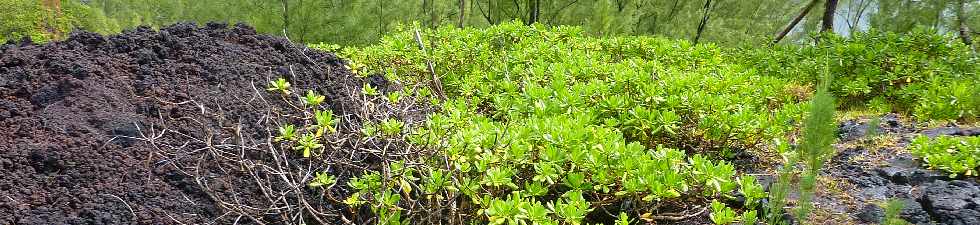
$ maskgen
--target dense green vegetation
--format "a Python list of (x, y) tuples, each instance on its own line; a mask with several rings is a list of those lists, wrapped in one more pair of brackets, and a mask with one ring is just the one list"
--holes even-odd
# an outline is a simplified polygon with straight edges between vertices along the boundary
[(980, 92), (976, 88), (980, 83), (980, 68), (969, 47), (953, 39), (933, 34), (924, 30), (917, 30), (904, 35), (879, 32), (860, 33), (848, 39), (834, 35), (824, 35), (819, 45), (805, 46), (780, 46), (771, 48), (736, 50), (730, 60), (734, 62), (745, 62), (745, 66), (756, 69), (759, 73), (812, 83), (817, 81), (822, 74), (834, 74), (834, 79), (830, 89), (849, 106), (866, 107), (878, 112), (902, 111), (921, 119), (958, 119), (973, 120), (980, 116)]
[[(367, 45), (375, 42), (385, 35), (396, 31), (397, 24), (406, 24), (416, 21), (429, 28), (446, 26), (486, 27), (515, 20), (531, 23), (580, 26), (590, 35), (655, 35), (678, 39), (706, 41), (728, 46), (757, 45), (769, 41), (812, 2), (817, 4), (802, 17), (802, 22), (789, 33), (786, 43), (805, 43), (812, 32), (820, 31), (825, 7), (822, 0), (687, 1), (683, 0), (563, 0), (553, 1), (531, 0), (409, 0), (399, 1), (377, 0), (291, 0), (269, 1), (215, 0), (204, 1), (190, 0), (147, 1), (143, 0), (85, 0), (46, 0), (40, 1), (12, 0), (1, 3), (13, 13), (5, 13), (0, 31), (13, 27), (20, 29), (19, 33), (0, 33), (0, 39), (23, 35), (24, 29), (49, 32), (42, 27), (53, 18), (73, 22), (47, 26), (58, 28), (60, 33), (79, 27), (92, 31), (112, 32), (141, 25), (157, 27), (183, 21), (207, 22), (211, 21), (246, 22), (261, 32), (287, 36), (293, 41), (311, 43), (324, 42), (348, 45)], [(954, 35), (962, 26), (974, 31), (980, 30), (980, 15), (980, 5), (961, 0), (839, 0), (834, 8), (833, 31), (848, 35), (874, 30), (904, 34), (923, 27)], [(42, 9), (39, 2), (61, 2), (63, 15), (45, 13), (52, 8)], [(37, 34), (37, 40), (46, 40)]]
[[(343, 201), (356, 212), (370, 211), (378, 224), (488, 223), (493, 224), (586, 224), (616, 221), (620, 224), (662, 220), (661, 210), (708, 212), (714, 224), (748, 223), (759, 220), (781, 225), (784, 212), (807, 218), (820, 169), (834, 152), (836, 110), (865, 110), (878, 113), (898, 112), (920, 121), (975, 122), (980, 115), (980, 69), (975, 51), (955, 29), (980, 25), (980, 6), (956, 1), (840, 1), (849, 10), (840, 13), (843, 24), (820, 34), (820, 7), (803, 17), (803, 22), (789, 33), (788, 44), (772, 45), (773, 33), (784, 28), (809, 1), (685, 1), (613, 0), (577, 1), (430, 0), (390, 1), (379, 0), (187, 1), (92, 0), (85, 3), (68, 0), (44, 2), (11, 0), (11, 13), (0, 15), (0, 43), (27, 37), (41, 42), (63, 38), (71, 29), (80, 28), (105, 33), (140, 25), (159, 26), (181, 21), (245, 21), (261, 32), (284, 36), (317, 49), (340, 52), (358, 76), (381, 75), (404, 89), (388, 93), (365, 83), (361, 92), (367, 98), (395, 103), (406, 97), (428, 101), (438, 108), (422, 126), (410, 126), (399, 120), (365, 121), (360, 133), (367, 138), (404, 138), (427, 152), (408, 161), (386, 162), (381, 171), (373, 171), (342, 184), (325, 171), (313, 175), (309, 187), (347, 186), (357, 190)], [(296, 107), (304, 109), (303, 123), (280, 126), (274, 141), (304, 157), (316, 156), (324, 147), (319, 138), (336, 131), (334, 114), (320, 105), (326, 97), (311, 91), (293, 90), (285, 77), (267, 84), (267, 90), (285, 96), (301, 96)], [(976, 175), (979, 138), (919, 138), (914, 141), (910, 150), (933, 167), (955, 174)], [(776, 174), (768, 193), (758, 180), (731, 161), (747, 155), (756, 156), (755, 169)], [(798, 192), (794, 210), (783, 209), (791, 192)]]
[(68, 33), (74, 29), (84, 29), (89, 31), (107, 33), (120, 31), (119, 25), (112, 19), (107, 18), (101, 10), (94, 9), (90, 6), (77, 1), (71, 0), (40, 1), (34, 0), (7, 0), (0, 4), (5, 11), (0, 16), (0, 44), (10, 41), (18, 41), (22, 38), (27, 37), (36, 42), (45, 42), (49, 40), (55, 40), (66, 37)]
[[(645, 215), (673, 202), (712, 199), (713, 218), (723, 222), (756, 219), (757, 201), (767, 196), (749, 176), (740, 175), (732, 164), (724, 161), (738, 152), (782, 156), (788, 160), (774, 163), (804, 164), (800, 193), (811, 193), (818, 170), (830, 154), (829, 144), (833, 142), (833, 104), (830, 93), (851, 101), (915, 107), (923, 119), (975, 120), (975, 97), (958, 102), (923, 103), (938, 99), (960, 97), (947, 86), (975, 84), (977, 70), (963, 44), (932, 35), (897, 37), (883, 32), (850, 39), (828, 36), (820, 45), (769, 49), (770, 55), (751, 49), (726, 48), (652, 37), (593, 37), (577, 27), (550, 28), (509, 23), (482, 29), (441, 28), (421, 31), (428, 52), (420, 51), (412, 27), (398, 27), (404, 31), (383, 38), (378, 45), (342, 50), (360, 74), (380, 74), (403, 85), (433, 83), (426, 62), (433, 62), (447, 100), (440, 102), (438, 93), (429, 89), (407, 90), (399, 95), (428, 98), (441, 105), (441, 112), (432, 116), (426, 125), (409, 132), (412, 143), (439, 151), (416, 162), (391, 164), (386, 171), (368, 174), (350, 184), (360, 191), (348, 200), (355, 205), (368, 203), (381, 221), (401, 221), (406, 207), (423, 204), (427, 209), (414, 208), (413, 222), (433, 222), (418, 214), (438, 214), (450, 206), (469, 213), (461, 221), (482, 220), (495, 224), (506, 223), (597, 222), (585, 215), (599, 215), (597, 210)], [(812, 100), (820, 107), (810, 107), (811, 93), (820, 74), (837, 75), (826, 79), (828, 90)], [(839, 87), (856, 80), (876, 91), (868, 92)], [(789, 188), (795, 168), (788, 165), (780, 179)], [(726, 205), (737, 192), (750, 198), (742, 205)], [(803, 145), (790, 149), (791, 138), (802, 132)], [(904, 60), (911, 69), (892, 69), (897, 65), (880, 63)], [(850, 59), (848, 63), (817, 63), (831, 58)], [(932, 112), (949, 108), (964, 109), (953, 114)], [(796, 214), (804, 217), (810, 209), (804, 205)], [(919, 47), (898, 50), (892, 45), (914, 45)], [(621, 202), (633, 202), (633, 207), (617, 208)], [(315, 48), (334, 49), (335, 45), (317, 44)], [(947, 106), (928, 108), (932, 103)]]
[(941, 136), (931, 139), (925, 136), (918, 136), (912, 143), (910, 150), (916, 156), (923, 159), (930, 167), (943, 170), (949, 172), (951, 177), (955, 177), (958, 175), (977, 176), (980, 165), (980, 136), (966, 137), (955, 137)]

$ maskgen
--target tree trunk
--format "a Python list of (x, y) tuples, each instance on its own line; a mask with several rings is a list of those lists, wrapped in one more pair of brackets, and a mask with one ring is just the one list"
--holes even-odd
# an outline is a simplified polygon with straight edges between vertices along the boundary
[(967, 26), (966, 22), (968, 19), (964, 12), (965, 2), (964, 0), (957, 0), (956, 16), (957, 24), (960, 38), (963, 42), (965, 44), (970, 47), (973, 52), (976, 53), (976, 46), (973, 45), (973, 40), (972, 40), (970, 28)]
[[(309, 19), (309, 15), (308, 13), (300, 12), (300, 14), (298, 14), (299, 18), (302, 22), (300, 23), (299, 36), (299, 42), (302, 43), (306, 43), (306, 36), (309, 25), (310, 24)], [(303, 0), (299, 0), (298, 5), (298, 9), (303, 9), (308, 7), (304, 5), (304, 1)]]
[(527, 25), (531, 25), (537, 22), (539, 17), (540, 11), (540, 0), (528, 0), (528, 19), (526, 23)]
[(776, 44), (777, 43), (782, 39), (800, 22), (819, 1), (820, 0), (812, 0), (811, 2), (807, 4), (797, 17), (794, 18), (791, 22), (783, 31), (778, 34), (777, 35), (772, 43), (772, 44)]
[(465, 23), (465, 8), (466, 4), (465, 0), (459, 0), (459, 15), (458, 20), (459, 20), (457, 25), (459, 28), (463, 28)]
[[(491, 25), (495, 24), (493, 20), (494, 13), (493, 8), (494, 10), (493, 1), (491, 0), (489, 0), (487, 1), (488, 5), (487, 14), (488, 14), (487, 18)], [(499, 13), (498, 11), (498, 15), (499, 17)]]
[(695, 38), (693, 40), (694, 45), (697, 45), (709, 18), (711, 5), (711, 0), (706, 0), (705, 2), (703, 16), (699, 24)]
[(827, 0), (825, 3), (825, 9), (822, 20), (822, 25), (821, 32), (829, 32), (833, 33), (833, 29), (834, 17), (836, 11), (838, 0)]
[(436, 6), (435, 0), (429, 0), (429, 6), (430, 24), (433, 29), (437, 28), (440, 23), (440, 19), (439, 15), (436, 10), (435, 6)]

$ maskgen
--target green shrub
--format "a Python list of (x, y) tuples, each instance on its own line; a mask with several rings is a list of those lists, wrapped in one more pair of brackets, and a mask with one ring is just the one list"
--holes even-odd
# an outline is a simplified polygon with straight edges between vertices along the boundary
[[(717, 222), (754, 221), (756, 214), (750, 211), (765, 194), (754, 180), (740, 175), (733, 165), (718, 158), (742, 151), (775, 151), (789, 158), (770, 197), (777, 200), (786, 197), (797, 160), (806, 166), (800, 192), (811, 194), (817, 172), (829, 154), (828, 147), (834, 140), (834, 94), (847, 100), (884, 99), (882, 105), (915, 103), (925, 97), (899, 94), (914, 88), (895, 86), (885, 95), (837, 85), (863, 79), (836, 68), (806, 69), (799, 65), (824, 65), (828, 63), (802, 57), (822, 54), (823, 59), (831, 59), (824, 48), (778, 49), (769, 56), (746, 50), (725, 49), (709, 44), (693, 46), (687, 42), (651, 37), (588, 37), (578, 27), (542, 27), (508, 23), (483, 29), (444, 28), (420, 31), (427, 53), (420, 52), (414, 30), (404, 27), (375, 46), (343, 49), (342, 54), (361, 75), (381, 74), (393, 82), (413, 87), (439, 85), (448, 98), (443, 100), (428, 88), (405, 89), (401, 95), (415, 99), (428, 98), (440, 108), (420, 127), (398, 127), (396, 121), (379, 124), (362, 132), (395, 137), (405, 134), (412, 144), (432, 150), (420, 163), (399, 163), (386, 165), (384, 174), (368, 173), (362, 179), (372, 179), (371, 185), (351, 184), (358, 191), (349, 198), (353, 208), (365, 202), (380, 221), (442, 223), (449, 218), (439, 216), (453, 209), (453, 219), (491, 223), (550, 224), (559, 221), (569, 224), (600, 222), (585, 219), (598, 211), (625, 212), (629, 216), (649, 214), (665, 203), (695, 199), (720, 200), (731, 198), (738, 191), (752, 200), (741, 206), (717, 206)], [(927, 68), (957, 65), (932, 79), (966, 79), (951, 72), (974, 67), (964, 62), (927, 64)], [(810, 109), (801, 149), (790, 149), (784, 140), (800, 131), (797, 127)], [(841, 74), (811, 99), (816, 74)], [(830, 46), (859, 48), (875, 39), (850, 41), (833, 39)], [(621, 209), (606, 207), (629, 201), (633, 206)], [(872, 68), (874, 59), (855, 66)], [(881, 82), (869, 82), (862, 85), (875, 88)], [(796, 212), (806, 217), (807, 205)], [(324, 43), (311, 47), (336, 48)], [(953, 53), (950, 60), (964, 60)], [(412, 217), (401, 217), (406, 212), (414, 213)]]
[(9, 41), (18, 41), (26, 36), (35, 42), (42, 43), (63, 38), (74, 29), (82, 29), (93, 32), (106, 33), (117, 32), (121, 29), (115, 21), (106, 17), (100, 10), (92, 8), (76, 0), (60, 0), (60, 12), (43, 7), (41, 1), (33, 0), (5, 0), (1, 5), (4, 9), (4, 13), (0, 14), (0, 38), (0, 45)]
[(745, 60), (747, 65), (758, 69), (761, 74), (805, 81), (812, 83), (817, 82), (824, 70), (836, 76), (829, 88), (834, 95), (842, 99), (846, 106), (862, 106), (870, 100), (877, 101), (876, 108), (888, 103), (921, 119), (974, 120), (980, 115), (980, 101), (976, 87), (980, 84), (980, 67), (968, 48), (956, 38), (938, 35), (934, 31), (919, 30), (903, 35), (873, 31), (866, 33), (855, 33), (850, 39), (830, 34), (821, 36), (819, 45), (801, 46), (778, 46), (773, 49), (737, 49), (729, 53), (732, 60)]
[[(655, 212), (658, 204), (690, 198), (727, 199), (740, 192), (753, 199), (746, 204), (754, 207), (765, 194), (752, 177), (739, 176), (732, 164), (714, 159), (717, 151), (755, 149), (792, 131), (805, 108), (804, 99), (790, 93), (788, 86), (799, 86), (780, 78), (764, 76), (734, 63), (722, 61), (722, 50), (712, 45), (692, 46), (688, 43), (648, 37), (595, 38), (584, 35), (580, 29), (567, 27), (547, 28), (509, 23), (481, 30), (448, 28), (422, 31), (429, 54), (419, 52), (411, 30), (387, 37), (378, 45), (343, 51), (362, 74), (381, 74), (397, 83), (426, 84), (432, 81), (426, 63), (431, 60), (449, 99), (440, 104), (440, 112), (430, 117), (424, 126), (406, 130), (411, 143), (436, 150), (426, 164), (406, 167), (418, 173), (415, 179), (401, 179), (396, 175), (383, 176), (374, 186), (387, 188), (357, 188), (356, 199), (371, 202), (374, 213), (384, 221), (403, 211), (394, 207), (377, 207), (390, 203), (389, 192), (401, 192), (403, 196), (392, 205), (405, 208), (419, 203), (433, 208), (422, 213), (436, 213), (451, 205), (469, 205), (466, 219), (491, 223), (580, 224), (598, 222), (585, 219), (603, 204), (628, 201), (638, 205), (624, 212), (633, 215)], [(745, 206), (732, 206), (717, 216), (719, 222), (733, 222)], [(433, 96), (428, 89), (405, 90), (404, 95), (416, 97)], [(380, 132), (393, 135), (401, 132), (385, 132), (387, 125), (381, 123)]]
[(931, 168), (943, 170), (950, 173), (950, 177), (955, 177), (958, 175), (977, 176), (980, 163), (980, 137), (976, 136), (970, 137), (961, 137), (941, 136), (931, 139), (923, 135), (921, 135), (914, 139), (909, 148), (913, 155), (922, 159)]
[(28, 37), (36, 41), (43, 41), (48, 38), (42, 31), (38, 20), (43, 13), (39, 1), (31, 0), (13, 0), (11, 1), (5, 1), (4, 5), (6, 13), (0, 13), (0, 21), (4, 21), (0, 26), (0, 44), (10, 41), (16, 41), (24, 37)]

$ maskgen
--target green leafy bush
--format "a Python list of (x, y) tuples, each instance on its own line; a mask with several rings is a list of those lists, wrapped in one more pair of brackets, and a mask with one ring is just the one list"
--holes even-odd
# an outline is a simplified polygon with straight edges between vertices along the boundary
[(980, 81), (980, 67), (969, 48), (956, 38), (938, 35), (934, 31), (917, 30), (903, 35), (873, 31), (866, 33), (855, 33), (850, 39), (829, 34), (821, 35), (819, 44), (804, 46), (778, 46), (773, 49), (736, 49), (730, 52), (731, 60), (744, 60), (748, 66), (758, 69), (760, 73), (772, 76), (803, 80), (812, 83), (817, 82), (825, 71), (836, 76), (830, 87), (832, 92), (851, 106), (861, 107), (869, 101), (883, 100), (894, 105), (893, 109), (904, 110), (920, 119), (975, 120), (980, 114), (980, 96), (976, 88)]
[(980, 167), (980, 137), (976, 136), (968, 137), (961, 137), (941, 136), (931, 139), (923, 135), (914, 139), (909, 148), (913, 155), (922, 159), (931, 168), (940, 169), (950, 173), (950, 177), (956, 177), (957, 175), (978, 176), (978, 167)]
[[(543, 27), (508, 23), (483, 29), (445, 28), (419, 31), (428, 52), (420, 52), (414, 29), (399, 27), (400, 32), (382, 39), (380, 45), (344, 49), (342, 53), (361, 75), (382, 75), (395, 83), (442, 88), (447, 100), (428, 88), (404, 90), (405, 97), (429, 98), (440, 110), (419, 127), (404, 127), (397, 121), (385, 121), (365, 127), (363, 133), (391, 137), (405, 136), (412, 144), (432, 150), (423, 163), (398, 163), (386, 165), (383, 173), (369, 173), (360, 179), (371, 179), (371, 185), (350, 183), (358, 191), (348, 199), (354, 208), (366, 203), (380, 221), (431, 223), (477, 221), (495, 224), (576, 224), (614, 221), (589, 221), (595, 213), (627, 213), (624, 217), (647, 215), (672, 202), (695, 201), (706, 207), (741, 193), (747, 200), (744, 206), (716, 206), (716, 222), (755, 221), (760, 200), (767, 195), (752, 177), (740, 176), (734, 165), (719, 159), (741, 151), (774, 151), (791, 160), (778, 178), (786, 189), (769, 196), (786, 196), (797, 160), (806, 167), (801, 193), (811, 192), (815, 179), (833, 141), (833, 95), (860, 101), (873, 98), (892, 104), (912, 104), (926, 97), (899, 94), (913, 89), (907, 85), (891, 88), (892, 95), (838, 88), (856, 78), (845, 71), (823, 67), (818, 71), (789, 64), (818, 65), (802, 56), (832, 57), (823, 48), (779, 48), (770, 56), (746, 50), (725, 49), (709, 44), (694, 46), (686, 42), (652, 37), (588, 37), (578, 27)], [(810, 73), (842, 75), (814, 97), (810, 96), (816, 81)], [(790, 149), (789, 137), (799, 135), (799, 122), (810, 117), (800, 149)], [(931, 79), (966, 79), (949, 71), (969, 70), (970, 65), (956, 61), (956, 67)], [(863, 42), (828, 40), (830, 46), (843, 45), (860, 47)], [(615, 204), (630, 202), (631, 207), (615, 208)], [(873, 62), (854, 66), (874, 68)], [(808, 206), (796, 211), (805, 217)], [(950, 60), (967, 60), (954, 54)], [(946, 64), (928, 64), (929, 69)], [(410, 212), (414, 215), (407, 218), (401, 214)], [(311, 47), (331, 47), (323, 43)]]
[(74, 29), (82, 29), (93, 32), (106, 33), (116, 32), (120, 30), (119, 25), (113, 20), (106, 17), (102, 12), (76, 0), (60, 0), (60, 11), (43, 7), (42, 1), (32, 0), (6, 0), (0, 5), (5, 9), (4, 13), (0, 13), (0, 45), (9, 41), (18, 41), (25, 36), (35, 42), (41, 43), (66, 37)]
[[(733, 164), (718, 160), (715, 153), (723, 149), (754, 149), (793, 130), (805, 107), (805, 99), (789, 93), (796, 84), (780, 78), (760, 75), (737, 64), (722, 61), (722, 51), (714, 46), (692, 46), (686, 43), (648, 37), (595, 38), (586, 36), (580, 29), (567, 27), (547, 28), (510, 23), (481, 30), (449, 28), (422, 32), (424, 39), (433, 41), (427, 55), (418, 50), (413, 31), (408, 31), (384, 38), (380, 45), (343, 51), (364, 74), (380, 73), (398, 83), (431, 83), (426, 61), (432, 61), (448, 99), (440, 104), (441, 111), (428, 119), (424, 126), (404, 129), (397, 121), (384, 121), (363, 132), (391, 136), (406, 132), (411, 143), (436, 150), (425, 165), (392, 164), (374, 185), (359, 185), (355, 203), (368, 202), (380, 221), (392, 219), (413, 205), (426, 204), (431, 210), (413, 209), (413, 213), (437, 213), (452, 205), (463, 206), (465, 220), (484, 221), (493, 224), (579, 224), (599, 222), (586, 219), (602, 206), (629, 201), (637, 206), (622, 209), (628, 216), (654, 212), (664, 203), (696, 198), (719, 199), (734, 198), (736, 191), (750, 197), (750, 205), (756, 206), (765, 193), (752, 177), (739, 177)], [(734, 221), (745, 206), (731, 206), (718, 221)], [(428, 89), (406, 90), (408, 96), (434, 96)], [(412, 178), (401, 178), (391, 171), (412, 170)], [(427, 217), (417, 216), (411, 221), (425, 223)], [(392, 202), (392, 193), (400, 193), (401, 198)]]

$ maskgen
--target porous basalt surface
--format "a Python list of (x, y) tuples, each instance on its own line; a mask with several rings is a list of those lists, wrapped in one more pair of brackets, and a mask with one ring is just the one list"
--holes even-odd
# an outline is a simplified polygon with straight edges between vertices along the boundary
[[(42, 45), (25, 43), (4, 45), (0, 50), (0, 217), (0, 224), (22, 224), (231, 223), (237, 221), (336, 223), (350, 212), (331, 199), (350, 192), (340, 185), (326, 191), (302, 187), (315, 171), (325, 171), (337, 177), (341, 183), (364, 170), (375, 169), (382, 157), (356, 150), (383, 145), (393, 152), (408, 148), (403, 141), (372, 140), (358, 143), (359, 126), (365, 121), (391, 117), (413, 124), (422, 120), (427, 109), (422, 104), (386, 106), (358, 93), (367, 80), (352, 75), (345, 67), (345, 62), (333, 54), (308, 49), (282, 38), (257, 34), (247, 26), (177, 24), (157, 30), (142, 27), (112, 36), (77, 31), (66, 40)], [(320, 155), (311, 159), (303, 158), (290, 149), (270, 150), (283, 147), (269, 141), (279, 123), (303, 124), (303, 111), (295, 95), (284, 96), (264, 90), (268, 82), (279, 77), (287, 77), (297, 92), (313, 90), (326, 95), (325, 108), (332, 110), (339, 119), (337, 132), (326, 139), (327, 146)], [(384, 91), (390, 82), (376, 77), (371, 84)], [(289, 214), (304, 205), (320, 214)], [(293, 172), (288, 177), (277, 172)]]
[[(836, 146), (837, 152), (824, 170), (825, 181), (816, 201), (833, 221), (826, 224), (846, 223), (869, 224), (877, 224), (883, 221), (885, 215), (882, 206), (889, 200), (902, 201), (903, 209), (898, 216), (904, 220), (913, 224), (980, 224), (980, 186), (976, 178), (959, 176), (953, 179), (945, 172), (925, 168), (922, 161), (909, 153), (907, 147), (916, 136), (923, 135), (932, 138), (942, 135), (957, 136), (973, 136), (980, 135), (979, 129), (975, 127), (953, 125), (931, 128), (917, 127), (915, 123), (902, 120), (896, 114), (889, 114), (878, 118), (881, 124), (875, 128), (870, 127), (869, 119), (857, 119), (844, 121), (839, 125), (840, 141)], [(878, 130), (879, 137), (868, 136), (870, 129)]]

